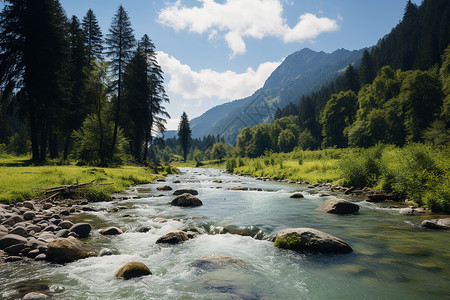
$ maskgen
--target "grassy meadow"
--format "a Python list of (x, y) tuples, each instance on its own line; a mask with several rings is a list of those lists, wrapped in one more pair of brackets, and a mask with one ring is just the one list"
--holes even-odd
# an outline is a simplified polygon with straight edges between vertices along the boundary
[(16, 157), (3, 154), (0, 158), (0, 202), (4, 203), (8, 203), (26, 200), (41, 196), (47, 189), (58, 186), (89, 182), (95, 180), (94, 184), (86, 187), (88, 197), (98, 200), (106, 200), (114, 193), (123, 191), (132, 185), (147, 183), (151, 182), (159, 176), (173, 171), (172, 167), (146, 168), (134, 166), (124, 166), (117, 168), (103, 168), (84, 166), (77, 166), (73, 164), (62, 165), (57, 162), (49, 162), (44, 165), (33, 165), (30, 160), (30, 157)]

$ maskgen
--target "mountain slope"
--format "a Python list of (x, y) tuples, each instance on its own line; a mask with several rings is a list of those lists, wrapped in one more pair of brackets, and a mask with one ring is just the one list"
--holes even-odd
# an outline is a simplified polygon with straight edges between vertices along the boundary
[(214, 135), (220, 134), (228, 142), (234, 144), (237, 136), (241, 129), (247, 126), (253, 126), (260, 123), (273, 121), (274, 114), (277, 108), (286, 106), (289, 102), (298, 101), (302, 94), (308, 94), (333, 80), (350, 64), (359, 63), (363, 50), (348, 51), (342, 48), (331, 53), (318, 52), (305, 48), (288, 56), (283, 62), (269, 77), (262, 88), (256, 91), (252, 96), (220, 105), (209, 110), (199, 117), (195, 118), (191, 121), (192, 137), (200, 138), (209, 134)]

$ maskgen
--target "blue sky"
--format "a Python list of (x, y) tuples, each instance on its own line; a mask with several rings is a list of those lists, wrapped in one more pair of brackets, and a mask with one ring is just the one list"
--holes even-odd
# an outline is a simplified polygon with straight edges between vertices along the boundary
[[(137, 38), (147, 33), (155, 44), (158, 52), (158, 60), (165, 73), (165, 86), (171, 102), (165, 106), (172, 118), (168, 124), (168, 129), (176, 129), (180, 115), (185, 110), (191, 120), (216, 105), (251, 95), (257, 89), (261, 87), (269, 75), (282, 61), (287, 55), (306, 47), (318, 51), (331, 52), (340, 48), (351, 50), (372, 46), (398, 24), (402, 17), (406, 0), (225, 0), (60, 0), (61, 4), (69, 17), (76, 14), (81, 20), (89, 8), (93, 9), (104, 34), (108, 33), (112, 18), (121, 3), (128, 13)], [(412, 1), (420, 6), (421, 0)]]

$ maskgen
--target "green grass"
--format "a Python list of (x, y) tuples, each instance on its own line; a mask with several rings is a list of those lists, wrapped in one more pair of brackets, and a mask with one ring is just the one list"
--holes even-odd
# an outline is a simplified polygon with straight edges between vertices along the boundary
[(192, 161), (181, 162), (183, 161), (172, 162), (172, 164), (176, 167), (190, 167), (209, 168), (225, 168), (225, 160), (221, 161), (215, 160), (210, 160), (202, 161), (198, 163), (196, 161), (190, 160)]
[[(28, 157), (5, 156), (0, 156), (0, 202), (8, 203), (26, 200), (41, 196), (46, 189), (58, 186), (89, 182), (95, 180), (95, 184), (88, 187), (88, 197), (100, 200), (105, 200), (109, 198), (111, 194), (123, 191), (132, 185), (147, 183), (151, 182), (159, 176), (141, 167), (131, 166), (125, 166), (118, 168), (103, 168), (84, 166), (83, 167), (72, 164), (64, 165), (58, 165), (56, 161), (51, 165), (33, 165)], [(113, 183), (110, 185), (95, 185), (101, 183)]]

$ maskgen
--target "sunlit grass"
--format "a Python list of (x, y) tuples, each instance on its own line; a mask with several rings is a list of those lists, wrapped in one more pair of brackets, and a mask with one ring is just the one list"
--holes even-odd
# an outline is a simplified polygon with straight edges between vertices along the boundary
[[(0, 202), (12, 202), (21, 201), (38, 197), (44, 193), (46, 189), (58, 186), (89, 182), (94, 181), (94, 185), (88, 187), (88, 196), (99, 199), (107, 198), (113, 193), (123, 191), (132, 185), (148, 183), (154, 180), (158, 175), (153, 174), (141, 167), (131, 166), (125, 166), (118, 168), (112, 168), (82, 167), (72, 164), (66, 165), (49, 165), (37, 166), (31, 165), (28, 157), (22, 157), (2, 156), (0, 159)], [(105, 185), (95, 185), (101, 183), (113, 183)]]

